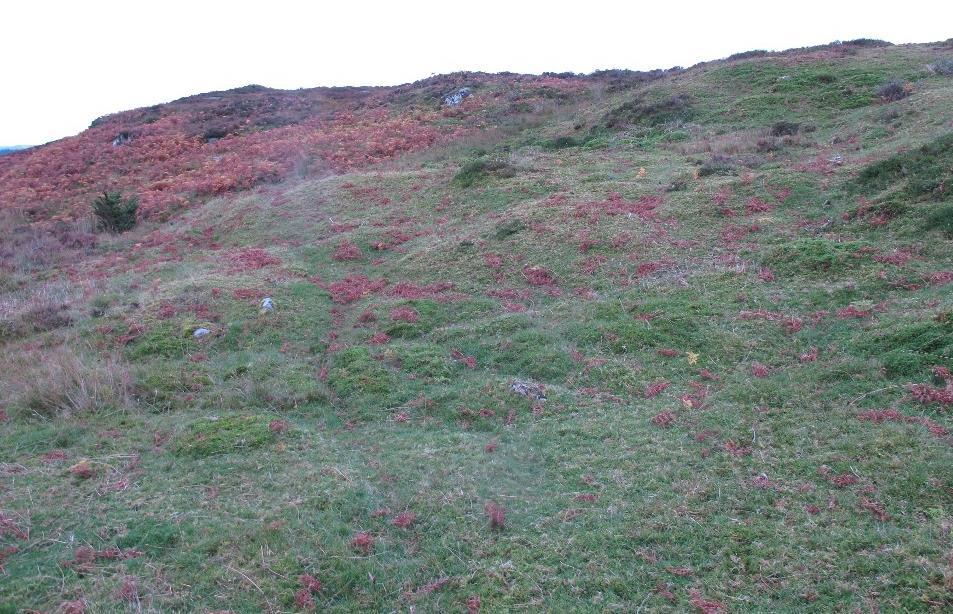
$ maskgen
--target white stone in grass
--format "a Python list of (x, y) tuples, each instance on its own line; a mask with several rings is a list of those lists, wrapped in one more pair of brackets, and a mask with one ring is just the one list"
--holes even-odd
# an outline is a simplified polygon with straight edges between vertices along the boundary
[(210, 329), (202, 327), (197, 329), (193, 333), (193, 337), (197, 339), (203, 338), (211, 333)]
[(275, 308), (273, 301), (271, 297), (266, 297), (261, 300), (260, 310), (262, 314), (272, 312), (276, 309)]

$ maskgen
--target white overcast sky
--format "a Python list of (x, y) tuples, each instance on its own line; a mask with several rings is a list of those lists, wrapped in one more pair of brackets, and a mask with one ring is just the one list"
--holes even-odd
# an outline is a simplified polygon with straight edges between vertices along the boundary
[(293, 88), (326, 85), (398, 84), (441, 73), (463, 70), (528, 72), (559, 71), (589, 72), (601, 68), (649, 69), (688, 65), (751, 49), (784, 49), (862, 37), (885, 39), (897, 43), (938, 41), (953, 37), (953, 0), (892, 0), (888, 2), (839, 0), (660, 2), (608, 2), (596, 0), (532, 2), (487, 0), (294, 2), (279, 0), (253, 2), (208, 0), (110, 1), (1, 0), (0, 9), (0, 145), (37, 144), (79, 132), (100, 115), (161, 102), (196, 93), (255, 83), (272, 87)]

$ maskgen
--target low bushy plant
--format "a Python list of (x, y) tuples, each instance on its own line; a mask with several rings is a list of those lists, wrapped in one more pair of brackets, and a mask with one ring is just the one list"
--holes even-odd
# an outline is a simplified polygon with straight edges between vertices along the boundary
[(104, 191), (102, 195), (93, 202), (93, 211), (97, 219), (99, 227), (108, 232), (119, 233), (132, 229), (137, 222), (138, 198), (134, 196), (124, 199), (121, 192), (114, 192)]

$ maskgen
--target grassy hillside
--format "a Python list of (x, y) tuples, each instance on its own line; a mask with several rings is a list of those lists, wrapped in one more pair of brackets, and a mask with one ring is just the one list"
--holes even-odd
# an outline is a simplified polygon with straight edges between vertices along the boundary
[[(953, 607), (953, 376), (953, 82), (953, 44), (892, 46), (862, 41), (775, 54), (751, 53), (682, 70), (540, 76), (459, 74), (393, 88), (280, 92), (250, 86), (103, 118), (77, 137), (0, 158), (0, 568), (0, 611), (517, 611), (944, 611)], [(135, 229), (117, 236), (95, 231), (88, 204), (105, 186), (141, 196), (143, 216)], [(466, 85), (473, 94), (453, 108), (442, 97)]]

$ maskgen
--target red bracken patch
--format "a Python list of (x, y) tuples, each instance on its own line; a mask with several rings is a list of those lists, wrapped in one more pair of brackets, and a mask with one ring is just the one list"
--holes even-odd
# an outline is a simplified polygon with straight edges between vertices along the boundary
[(416, 521), (416, 514), (410, 510), (405, 510), (396, 515), (391, 522), (392, 525), (399, 528), (408, 528)]
[(738, 457), (749, 456), (752, 452), (751, 448), (729, 440), (725, 442), (724, 447), (727, 452), (733, 456)]
[(481, 609), (482, 605), (480, 597), (476, 595), (472, 595), (467, 598), (466, 602), (467, 614), (480, 614)]
[(477, 366), (477, 362), (475, 356), (465, 355), (463, 352), (456, 348), (451, 348), (451, 357), (455, 360), (461, 363), (469, 369), (475, 369)]
[(919, 417), (907, 416), (895, 409), (888, 409), (884, 410), (869, 410), (858, 413), (857, 418), (861, 421), (868, 421), (878, 425), (888, 421), (902, 423), (912, 423), (919, 424), (926, 427), (930, 433), (937, 437), (944, 437), (949, 433), (946, 428), (926, 417)]
[(750, 372), (753, 377), (763, 378), (770, 376), (770, 371), (769, 367), (759, 362), (755, 362), (751, 365)]
[(351, 547), (366, 554), (370, 552), (373, 548), (375, 540), (373, 536), (369, 533), (362, 531), (356, 534), (350, 541)]
[(346, 304), (355, 302), (371, 294), (378, 292), (387, 285), (387, 281), (383, 279), (372, 280), (362, 275), (346, 277), (339, 281), (331, 283), (327, 286), (327, 290), (330, 292), (332, 301), (339, 304)]
[(727, 611), (727, 607), (720, 602), (704, 598), (700, 590), (690, 588), (689, 592), (691, 605), (703, 614), (722, 614)]
[(860, 309), (853, 305), (850, 305), (837, 311), (837, 316), (843, 319), (851, 318), (862, 319), (871, 316), (871, 310)]
[(489, 521), (490, 527), (493, 530), (502, 531), (505, 527), (505, 512), (504, 508), (495, 502), (491, 501), (487, 501), (484, 507), (485, 513)]
[(669, 410), (664, 410), (653, 417), (651, 421), (654, 425), (665, 428), (674, 423), (675, 419), (675, 414)]
[(503, 257), (498, 254), (491, 253), (483, 255), (484, 262), (486, 266), (492, 269), (500, 269), (503, 264)]
[(289, 428), (289, 423), (285, 420), (275, 419), (277, 420), (272, 420), (269, 424), (269, 428), (271, 432), (277, 434), (281, 434), (287, 432)]
[(351, 261), (360, 260), (363, 258), (363, 254), (358, 246), (352, 242), (347, 240), (342, 240), (336, 247), (331, 258), (336, 261)]
[(29, 538), (29, 532), (19, 527), (14, 519), (2, 512), (0, 512), (0, 536), (10, 535), (18, 539), (24, 540)]
[(748, 214), (767, 212), (771, 210), (771, 206), (757, 197), (752, 197), (747, 203), (745, 209)]
[(535, 266), (528, 266), (523, 269), (523, 274), (528, 283), (535, 286), (549, 286), (555, 284), (555, 277), (552, 271), (543, 267)]
[(580, 204), (576, 206), (573, 215), (578, 218), (587, 217), (591, 223), (597, 223), (602, 215), (613, 216), (623, 215), (636, 216), (647, 220), (655, 217), (657, 207), (663, 203), (663, 197), (656, 195), (646, 195), (635, 201), (626, 201), (619, 193), (611, 192), (604, 201), (594, 201)]
[(888, 513), (887, 513), (883, 504), (877, 501), (862, 496), (858, 504), (861, 508), (869, 512), (879, 521), (887, 521), (890, 517)]
[(139, 599), (139, 593), (138, 584), (135, 577), (129, 576), (125, 576), (116, 594), (117, 598), (123, 601), (137, 602)]
[(919, 403), (927, 405), (934, 404), (949, 405), (953, 404), (953, 381), (949, 381), (945, 387), (941, 388), (923, 384), (910, 384), (909, 389), (912, 395)]
[(399, 307), (391, 310), (389, 316), (392, 321), (399, 321), (411, 323), (415, 323), (419, 321), (421, 315), (415, 309), (408, 307)]
[(391, 339), (387, 333), (383, 332), (378, 332), (370, 337), (369, 344), (380, 345), (388, 343)]
[(646, 387), (644, 394), (645, 398), (653, 398), (671, 386), (669, 382), (663, 380), (651, 384)]
[(925, 278), (927, 282), (932, 285), (944, 285), (953, 282), (953, 271), (938, 271), (930, 274)]
[(246, 248), (234, 252), (227, 257), (231, 265), (230, 271), (235, 272), (257, 270), (269, 266), (277, 265), (281, 264), (281, 260), (271, 255), (265, 250), (261, 248)]
[(816, 361), (819, 355), (819, 351), (817, 347), (813, 347), (805, 353), (800, 354), (799, 359), (801, 363), (807, 363)]
[(844, 473), (827, 476), (827, 479), (830, 484), (838, 488), (842, 488), (856, 484), (859, 482), (859, 478), (853, 474), (849, 473)]

